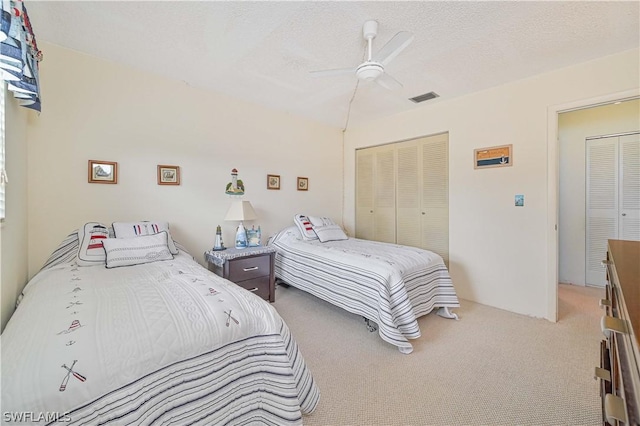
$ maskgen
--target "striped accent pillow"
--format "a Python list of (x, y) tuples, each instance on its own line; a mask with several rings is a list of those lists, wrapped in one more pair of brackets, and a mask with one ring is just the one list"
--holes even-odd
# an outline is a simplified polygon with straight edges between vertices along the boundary
[(88, 222), (78, 230), (79, 249), (77, 255), (77, 264), (80, 266), (104, 265), (105, 261), (105, 255), (103, 247), (103, 242), (110, 237), (107, 227), (101, 223), (93, 222)]
[(298, 214), (294, 216), (294, 222), (300, 231), (302, 235), (303, 239), (308, 241), (318, 239), (318, 237), (314, 231), (313, 226), (309, 219), (304, 215)]
[(168, 245), (168, 235), (166, 230), (155, 234), (129, 238), (115, 238), (103, 241), (106, 258), (106, 267), (111, 268), (135, 265), (165, 260), (172, 260), (173, 256), (170, 251)]
[(167, 222), (156, 222), (143, 221), (139, 222), (115, 222), (112, 224), (116, 238), (129, 238), (156, 234), (163, 231), (166, 231), (168, 238), (168, 246), (172, 254), (178, 254), (178, 250), (174, 243), (169, 231), (169, 226)]
[(336, 224), (332, 225), (320, 226), (314, 226), (313, 228), (318, 237), (321, 242), (334, 241), (343, 240), (347, 240), (348, 236), (344, 232), (340, 226)]

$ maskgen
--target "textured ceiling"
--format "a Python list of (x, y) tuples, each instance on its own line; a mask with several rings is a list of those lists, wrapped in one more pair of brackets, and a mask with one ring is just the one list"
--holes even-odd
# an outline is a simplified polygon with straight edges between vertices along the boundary
[(363, 60), (366, 44), (361, 34), (363, 21), (374, 19), (379, 22), (378, 35), (373, 44), (374, 53), (399, 31), (405, 30), (415, 33), (414, 41), (385, 68), (404, 88), (390, 92), (374, 83), (360, 83), (353, 102), (349, 125), (419, 107), (407, 99), (433, 90), (441, 96), (432, 103), (640, 46), (640, 2), (558, 2), (550, 1), (528, 2), (271, 2), (81, 2), (27, 1), (26, 5), (38, 39), (185, 82), (194, 87), (212, 90), (343, 128), (346, 122), (349, 102), (357, 85), (355, 75), (312, 78), (308, 71), (356, 66)]

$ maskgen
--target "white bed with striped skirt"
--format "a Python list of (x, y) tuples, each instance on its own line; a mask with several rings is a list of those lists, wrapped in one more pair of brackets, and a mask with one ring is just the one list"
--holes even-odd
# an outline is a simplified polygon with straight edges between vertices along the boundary
[(52, 256), (45, 267), (25, 286), (23, 299), (2, 334), (2, 401), (3, 422), (46, 424), (102, 425), (193, 424), (302, 424), (302, 414), (312, 412), (319, 400), (319, 391), (284, 321), (270, 305), (251, 293), (213, 274), (198, 264), (183, 249), (171, 260), (111, 269), (101, 266), (79, 267), (74, 260), (78, 247), (77, 234), (71, 234)]
[(417, 338), (421, 335), (417, 320), (421, 316), (440, 308), (439, 313), (447, 317), (458, 318), (448, 310), (460, 305), (448, 271), (441, 257), (435, 253), (418, 248), (351, 238), (345, 240), (321, 242), (317, 240), (304, 241), (297, 227), (293, 226), (283, 230), (271, 238), (269, 244), (276, 246), (275, 271), (276, 278), (287, 284), (308, 292), (350, 312), (364, 317), (377, 323), (379, 334), (383, 340), (398, 347), (401, 353), (412, 353), (413, 348), (409, 340)]

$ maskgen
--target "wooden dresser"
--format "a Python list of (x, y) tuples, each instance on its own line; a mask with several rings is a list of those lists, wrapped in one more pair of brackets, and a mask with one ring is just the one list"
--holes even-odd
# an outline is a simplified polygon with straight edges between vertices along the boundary
[(639, 342), (640, 332), (640, 242), (616, 240), (609, 240), (607, 258), (604, 262), (607, 268), (606, 299), (601, 300), (601, 306), (607, 310), (601, 321), (601, 327), (606, 339), (601, 342), (601, 367), (596, 369), (596, 377), (600, 378), (603, 418), (603, 424), (618, 425), (640, 425), (640, 346)]

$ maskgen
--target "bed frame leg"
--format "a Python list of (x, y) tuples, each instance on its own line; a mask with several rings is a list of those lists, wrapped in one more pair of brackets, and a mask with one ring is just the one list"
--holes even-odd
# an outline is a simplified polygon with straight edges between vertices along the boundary
[(438, 309), (437, 314), (440, 316), (445, 318), (459, 320), (459, 318), (457, 314), (453, 312), (451, 312), (449, 307), (442, 307)]
[(378, 328), (376, 324), (371, 322), (370, 320), (365, 317), (363, 317), (365, 324), (369, 332), (373, 332), (377, 331)]

